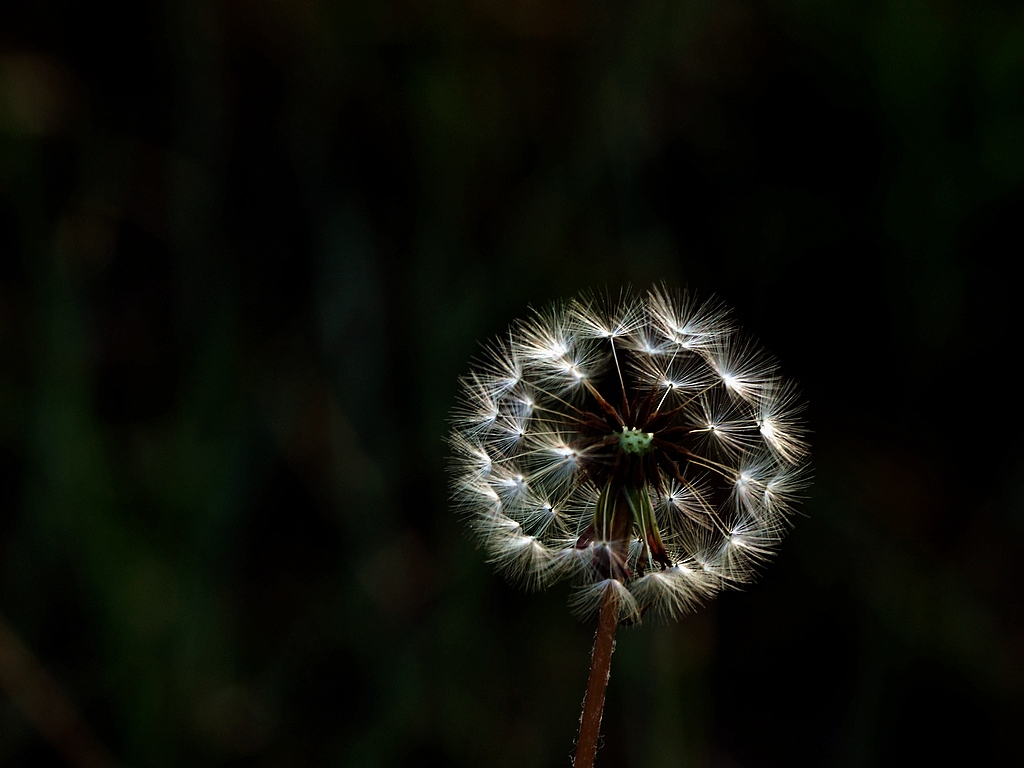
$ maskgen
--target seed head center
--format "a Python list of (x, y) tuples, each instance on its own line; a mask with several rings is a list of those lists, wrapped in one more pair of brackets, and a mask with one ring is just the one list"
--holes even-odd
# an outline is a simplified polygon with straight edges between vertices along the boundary
[(630, 428), (623, 426), (622, 432), (619, 436), (620, 449), (625, 453), (642, 455), (653, 451), (653, 443), (654, 433), (650, 432), (646, 432), (638, 428)]

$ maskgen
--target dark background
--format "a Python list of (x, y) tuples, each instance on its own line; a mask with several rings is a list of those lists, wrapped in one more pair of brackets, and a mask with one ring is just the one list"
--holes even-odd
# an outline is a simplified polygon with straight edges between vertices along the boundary
[(0, 745), (0, 765), (249, 766), (568, 766), (586, 678), (593, 627), (570, 615), (565, 587), (526, 595), (495, 576), (446, 505), (446, 413), (477, 346), (532, 306), (585, 289), (665, 283), (720, 297), (802, 385), (808, 398), (816, 480), (794, 531), (760, 581), (675, 624), (620, 631), (597, 766), (760, 766), (1019, 765), (1024, 699), (1024, 459), (1019, 430), (1020, 286), (1009, 276), (1024, 252), (1024, 12), (1017, 3), (893, 0), (848, 4), (810, 0), (588, 3), (539, 0), (152, 2), (124, 6), (44, 0), (0, 6)]

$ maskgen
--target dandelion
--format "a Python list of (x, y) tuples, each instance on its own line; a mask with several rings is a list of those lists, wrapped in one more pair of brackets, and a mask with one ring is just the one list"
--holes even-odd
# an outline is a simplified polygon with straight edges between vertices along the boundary
[(624, 295), (616, 301), (589, 295), (550, 306), (511, 326), (507, 334), (489, 344), (471, 373), (463, 378), (452, 420), (454, 501), (496, 566), (509, 577), (537, 589), (565, 577), (576, 584), (571, 604), (582, 614), (599, 613), (597, 638), (575, 762), (576, 768), (593, 765), (615, 629), (619, 623), (638, 623), (649, 616), (677, 619), (724, 589), (747, 584), (776, 548), (790, 524), (795, 499), (805, 482), (807, 452), (799, 394), (770, 357), (736, 328), (723, 306), (656, 288), (643, 296)]

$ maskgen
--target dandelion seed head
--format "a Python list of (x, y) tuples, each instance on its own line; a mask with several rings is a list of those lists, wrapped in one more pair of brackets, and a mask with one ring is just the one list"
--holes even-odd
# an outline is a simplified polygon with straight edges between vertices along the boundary
[(540, 310), (488, 345), (462, 382), (451, 420), (453, 501), (499, 571), (535, 589), (566, 577), (577, 584), (572, 605), (583, 614), (613, 597), (621, 618), (638, 622), (645, 614), (675, 620), (724, 589), (748, 583), (779, 545), (807, 480), (807, 448), (801, 399), (794, 385), (780, 375), (776, 363), (736, 329), (723, 306), (659, 288), (642, 295), (623, 294), (617, 300), (588, 295)]

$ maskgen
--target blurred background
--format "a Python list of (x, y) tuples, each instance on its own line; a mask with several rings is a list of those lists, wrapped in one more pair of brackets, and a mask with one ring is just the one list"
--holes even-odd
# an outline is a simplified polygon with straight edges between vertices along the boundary
[(793, 532), (760, 582), (676, 623), (620, 631), (597, 766), (759, 766), (1020, 765), (1024, 708), (1024, 452), (1007, 392), (1021, 348), (1020, 285), (1009, 274), (1024, 252), (1024, 9), (1009, 2), (726, 0), (593, 4), (534, 0), (141, 2), (124, 6), (45, 0), (0, 5), (0, 766), (569, 766), (594, 629), (569, 613), (565, 587), (528, 595), (499, 579), (447, 507), (445, 432), (457, 380), (483, 342), (533, 306), (589, 288), (666, 284), (721, 298), (802, 385), (810, 404), (815, 482)]

